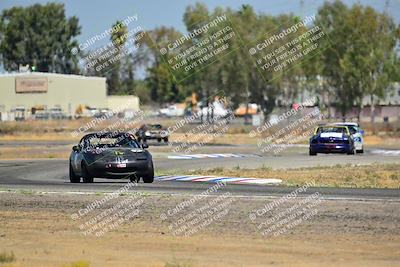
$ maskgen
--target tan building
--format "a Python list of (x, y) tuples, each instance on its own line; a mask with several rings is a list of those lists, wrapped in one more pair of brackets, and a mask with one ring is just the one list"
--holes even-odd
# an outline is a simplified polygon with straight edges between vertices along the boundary
[(139, 109), (139, 100), (134, 96), (129, 96), (118, 99), (112, 96), (110, 101), (107, 96), (106, 82), (106, 78), (102, 77), (89, 77), (77, 75), (71, 75), (33, 72), (31, 73), (13, 73), (0, 75), (0, 111), (1, 115), (0, 120), (12, 120), (23, 113), (24, 117), (28, 117), (40, 110), (61, 110), (64, 115), (74, 117), (76, 112), (79, 108), (86, 107), (101, 109), (109, 108), (113, 110), (115, 106), (120, 106), (128, 99), (133, 100), (134, 104), (127, 108), (135, 110)]

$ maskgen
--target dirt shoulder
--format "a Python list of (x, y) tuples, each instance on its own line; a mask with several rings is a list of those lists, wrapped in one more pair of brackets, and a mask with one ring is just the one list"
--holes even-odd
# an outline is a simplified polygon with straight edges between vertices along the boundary
[[(399, 202), (354, 201), (346, 200), (338, 201), (324, 200), (316, 206), (317, 213), (280, 235), (262, 235), (259, 227), (266, 219), (274, 217), (291, 208), (291, 215), (295, 212), (294, 206), (300, 203), (302, 199), (297, 199), (285, 203), (251, 221), (249, 215), (275, 200), (264, 198), (234, 198), (227, 207), (227, 214), (186, 237), (184, 231), (177, 235), (176, 228), (190, 213), (206, 204), (215, 203), (214, 207), (219, 196), (212, 196), (196, 201), (176, 212), (176, 207), (182, 207), (183, 201), (193, 200), (193, 196), (163, 195), (142, 195), (143, 201), (136, 216), (101, 236), (87, 235), (79, 228), (83, 221), (107, 210), (124, 200), (128, 199), (131, 195), (121, 196), (92, 210), (89, 217), (72, 220), (71, 215), (84, 208), (89, 204), (104, 199), (105, 195), (64, 195), (50, 194), (44, 195), (13, 193), (0, 193), (0, 252), (14, 253), (16, 260), (9, 266), (131, 266), (134, 262), (134, 266), (392, 266), (400, 264), (400, 225)], [(177, 213), (169, 216), (169, 210)]]

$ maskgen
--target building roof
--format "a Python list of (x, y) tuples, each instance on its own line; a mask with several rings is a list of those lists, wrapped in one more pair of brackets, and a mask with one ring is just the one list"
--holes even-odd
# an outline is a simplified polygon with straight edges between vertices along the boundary
[(47, 73), (49, 72), (13, 72), (9, 73), (4, 73), (0, 74), (0, 78), (5, 77), (10, 77), (27, 76), (50, 77), (66, 78), (83, 79), (92, 79), (103, 80), (107, 79), (105, 77), (87, 76), (71, 74)]

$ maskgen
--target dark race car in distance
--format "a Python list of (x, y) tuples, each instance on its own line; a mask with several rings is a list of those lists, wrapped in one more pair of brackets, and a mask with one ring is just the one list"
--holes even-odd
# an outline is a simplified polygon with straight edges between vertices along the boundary
[(355, 154), (355, 147), (353, 138), (347, 126), (339, 125), (325, 125), (323, 126), (318, 126), (315, 130), (314, 135), (310, 138), (309, 151), (309, 155), (317, 155), (317, 153), (340, 153)]
[(135, 134), (139, 142), (141, 141), (145, 142), (148, 140), (156, 140), (161, 143), (162, 139), (166, 144), (168, 141), (168, 137), (169, 135), (167, 130), (163, 128), (164, 127), (160, 124), (143, 124), (138, 130)]
[(154, 179), (154, 170), (152, 156), (146, 149), (148, 147), (147, 144), (140, 145), (131, 133), (121, 132), (108, 132), (104, 133), (93, 133), (85, 135), (80, 141), (78, 145), (73, 146), (69, 162), (69, 174), (71, 183), (79, 183), (82, 177), (83, 182), (92, 183), (95, 177), (100, 178), (128, 178), (132, 181), (138, 181), (141, 177), (145, 183), (152, 183)]

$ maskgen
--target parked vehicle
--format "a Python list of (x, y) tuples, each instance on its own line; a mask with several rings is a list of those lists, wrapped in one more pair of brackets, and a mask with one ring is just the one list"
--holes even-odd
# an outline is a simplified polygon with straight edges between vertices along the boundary
[(163, 108), (159, 110), (159, 114), (160, 116), (171, 117), (183, 116), (185, 112), (185, 109), (186, 105), (184, 104), (174, 104), (164, 108)]
[(226, 109), (222, 103), (218, 101), (214, 101), (208, 108), (207, 106), (200, 109), (197, 114), (200, 117), (206, 117), (207, 115), (210, 116), (218, 117), (222, 118), (226, 117), (230, 114), (229, 110)]

